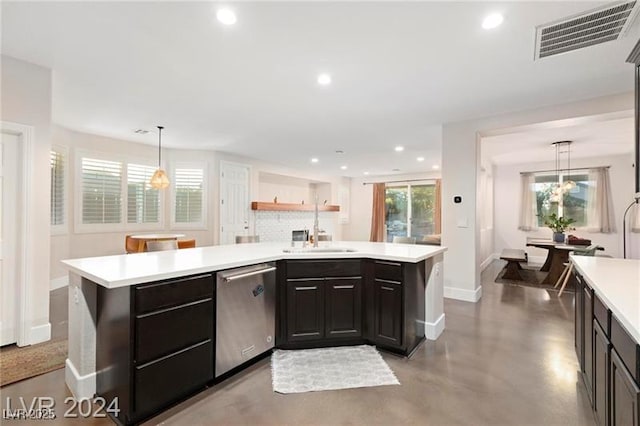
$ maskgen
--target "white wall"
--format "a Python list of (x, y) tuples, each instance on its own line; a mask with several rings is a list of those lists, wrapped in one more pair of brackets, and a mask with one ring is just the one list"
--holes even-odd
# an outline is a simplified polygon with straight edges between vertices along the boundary
[(348, 225), (343, 225), (343, 239), (353, 241), (369, 241), (371, 228), (372, 209), (373, 197), (373, 185), (364, 185), (363, 183), (410, 180), (420, 179), (429, 180), (439, 179), (441, 175), (439, 171), (435, 172), (429, 172), (387, 176), (376, 176), (361, 178), (355, 178), (351, 179), (350, 192), (351, 219)]
[[(479, 190), (479, 142), (481, 137), (502, 132), (511, 132), (514, 127), (608, 113), (632, 110), (634, 106), (634, 93), (628, 93), (586, 100), (582, 101), (455, 123), (448, 123), (443, 126), (443, 156), (442, 179), (443, 201), (443, 228), (442, 243), (449, 248), (445, 256), (444, 278), (445, 296), (462, 300), (477, 301), (481, 297), (480, 274), (480, 266), (483, 261), (480, 242), (480, 205), (477, 201), (477, 194)], [(453, 200), (454, 195), (463, 195), (463, 203), (454, 205)]]
[(49, 184), (50, 180), (49, 155), (51, 143), (51, 70), (5, 56), (1, 56), (1, 90), (2, 120), (34, 127), (34, 139), (31, 177), (29, 184), (30, 196), (28, 207), (30, 221), (28, 225), (34, 238), (30, 243), (31, 251), (29, 255), (37, 260), (37, 266), (28, 271), (26, 292), (28, 303), (26, 315), (27, 343), (35, 343), (50, 339), (49, 308), (49, 258), (50, 246), (46, 242), (50, 232), (50, 207)]
[[(548, 162), (526, 163), (515, 165), (504, 165), (496, 167), (495, 183), (495, 231), (494, 236), (495, 252), (500, 253), (503, 248), (525, 248), (526, 237), (545, 238), (551, 238), (551, 230), (546, 226), (530, 232), (518, 230), (518, 224), (521, 194), (520, 181), (520, 172), (542, 170), (552, 170), (555, 166), (553, 161)], [(572, 167), (588, 167), (611, 166), (609, 170), (616, 232), (608, 234), (592, 233), (577, 229), (568, 233), (592, 240), (592, 244), (597, 244), (605, 248), (605, 254), (615, 257), (622, 257), (622, 218), (624, 210), (633, 198), (634, 190), (634, 175), (632, 154), (620, 156), (572, 159)], [(546, 250), (528, 247), (527, 251), (531, 260), (539, 262), (544, 261), (546, 254)]]

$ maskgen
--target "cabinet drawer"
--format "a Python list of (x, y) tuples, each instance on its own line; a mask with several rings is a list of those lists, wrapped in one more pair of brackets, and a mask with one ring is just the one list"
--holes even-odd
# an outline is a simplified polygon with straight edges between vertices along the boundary
[(390, 280), (400, 282), (402, 282), (402, 264), (398, 262), (380, 261), (375, 261), (374, 271), (375, 275), (375, 278)]
[(361, 276), (361, 260), (336, 260), (332, 261), (318, 260), (303, 261), (291, 261), (287, 262), (287, 278), (314, 278), (337, 277), (357, 277)]
[(212, 273), (198, 276), (182, 278), (174, 280), (160, 282), (140, 285), (135, 288), (135, 307), (136, 313), (143, 313), (172, 306), (176, 306), (213, 296), (214, 281)]
[(137, 316), (135, 320), (135, 361), (139, 365), (202, 341), (213, 338), (213, 300), (209, 298), (187, 304)]
[(134, 387), (134, 409), (138, 415), (143, 416), (149, 414), (170, 403), (176, 401), (203, 386), (209, 381), (213, 379), (213, 346), (212, 341), (208, 340), (148, 364), (136, 367)]
[(636, 382), (639, 382), (638, 365), (638, 346), (633, 339), (626, 331), (614, 316), (612, 314), (611, 321), (611, 342), (616, 351)]
[(594, 294), (593, 302), (594, 304), (593, 309), (593, 313), (595, 318), (604, 332), (607, 337), (610, 337), (610, 312), (603, 303), (598, 296)]

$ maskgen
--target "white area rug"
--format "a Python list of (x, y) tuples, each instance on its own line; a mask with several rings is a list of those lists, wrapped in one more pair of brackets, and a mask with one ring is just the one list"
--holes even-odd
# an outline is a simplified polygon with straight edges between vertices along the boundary
[(312, 349), (304, 350), (275, 350), (271, 356), (273, 389), (279, 393), (300, 393), (314, 391), (330, 390), (387, 385), (401, 385), (393, 372), (374, 347), (366, 345), (356, 346)]

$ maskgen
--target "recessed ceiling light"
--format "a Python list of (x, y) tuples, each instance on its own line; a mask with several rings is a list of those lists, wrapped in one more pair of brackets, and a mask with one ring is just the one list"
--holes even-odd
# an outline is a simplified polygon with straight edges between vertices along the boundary
[(496, 28), (497, 27), (501, 25), (504, 19), (502, 15), (498, 13), (494, 13), (489, 15), (484, 19), (482, 23), (482, 27), (487, 30)]
[(237, 22), (237, 18), (234, 12), (231, 10), (227, 8), (220, 8), (222, 9), (218, 9), (216, 13), (216, 17), (218, 21), (225, 25), (232, 25), (236, 23)]
[(402, 152), (404, 149), (404, 147), (402, 146), (396, 146), (395, 149), (396, 152)]
[(417, 157), (417, 161), (420, 162), (422, 162), (426, 159), (423, 157)]
[(366, 171), (362, 173), (365, 175), (369, 175), (369, 173), (370, 172)]
[(342, 170), (346, 170), (348, 168), (346, 167), (348, 166), (344, 165), (340, 167)]
[(395, 168), (391, 170), (394, 172), (398, 172), (401, 170), (397, 168)]
[(317, 158), (311, 158), (311, 162), (314, 163), (318, 163), (319, 161), (319, 159)]
[(332, 80), (331, 75), (326, 73), (322, 73), (318, 75), (317, 79), (317, 83), (320, 85), (326, 86), (331, 84)]
[(437, 164), (434, 164), (432, 167), (432, 169), (437, 170), (441, 167)]

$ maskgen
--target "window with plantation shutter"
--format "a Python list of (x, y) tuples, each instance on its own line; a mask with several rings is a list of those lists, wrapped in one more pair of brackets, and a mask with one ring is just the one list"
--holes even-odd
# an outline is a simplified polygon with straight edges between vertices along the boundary
[(53, 227), (60, 227), (65, 225), (65, 196), (66, 198), (65, 189), (66, 163), (66, 154), (60, 150), (55, 149), (50, 151), (50, 171), (51, 175), (50, 200), (50, 222)]
[(121, 218), (122, 214), (122, 176), (123, 168), (121, 162), (87, 158), (82, 158), (81, 165), (82, 205), (82, 224), (118, 224), (122, 222)]
[(136, 164), (127, 164), (127, 221), (129, 224), (142, 223), (160, 223), (160, 195), (158, 190), (151, 187), (149, 182), (155, 170), (155, 167)]
[(174, 218), (173, 222), (177, 225), (203, 225), (204, 221), (204, 168), (186, 167), (177, 167), (174, 171), (174, 182), (172, 182), (174, 190)]

